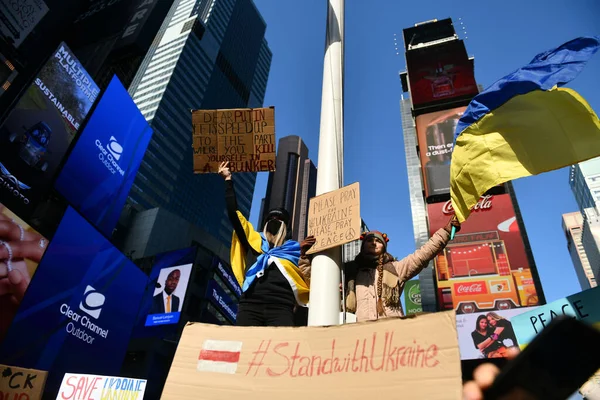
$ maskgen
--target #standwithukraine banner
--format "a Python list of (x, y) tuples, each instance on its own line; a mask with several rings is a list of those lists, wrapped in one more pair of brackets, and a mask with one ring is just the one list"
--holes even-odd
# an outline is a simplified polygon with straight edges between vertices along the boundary
[(450, 179), (452, 203), (459, 221), (463, 222), (469, 215), (472, 208), (486, 191), (493, 187), (514, 179), (534, 175), (568, 166), (600, 155), (600, 122), (595, 112), (585, 100), (573, 90), (558, 88), (574, 79), (600, 47), (600, 36), (577, 38), (556, 48), (539, 54), (527, 65), (502, 78), (473, 99), (460, 119), (455, 130), (455, 143), (451, 163)]

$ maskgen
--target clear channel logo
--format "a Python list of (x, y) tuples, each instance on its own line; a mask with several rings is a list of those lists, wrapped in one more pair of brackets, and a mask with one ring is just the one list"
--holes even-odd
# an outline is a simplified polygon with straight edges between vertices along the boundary
[(100, 139), (96, 139), (95, 144), (100, 151), (99, 156), (98, 154), (99, 159), (105, 166), (113, 175), (117, 173), (124, 177), (125, 171), (119, 166), (118, 162), (120, 159), (123, 151), (123, 147), (118, 143), (117, 139), (112, 135), (109, 140), (107, 146), (103, 145)]
[(92, 286), (88, 285), (85, 290), (83, 298), (79, 306), (80, 309), (92, 317), (98, 319), (105, 301), (105, 296), (95, 290)]
[(107, 339), (109, 329), (104, 329), (92, 321), (91, 317), (97, 320), (100, 317), (101, 311), (106, 299), (104, 295), (98, 292), (94, 287), (87, 285), (81, 301), (79, 305), (79, 309), (88, 315), (80, 314), (72, 309), (68, 304), (64, 303), (60, 306), (60, 313), (65, 316), (70, 320), (65, 329), (67, 333), (88, 344), (93, 344), (96, 339), (101, 338)]

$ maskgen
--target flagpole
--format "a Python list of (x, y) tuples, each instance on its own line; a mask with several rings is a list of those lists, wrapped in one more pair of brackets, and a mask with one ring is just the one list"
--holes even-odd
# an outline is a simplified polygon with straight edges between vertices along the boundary
[[(343, 94), (344, 72), (344, 0), (327, 0), (328, 5), (327, 16), (326, 39), (323, 74), (321, 114), (316, 195), (339, 189), (343, 186)], [(340, 314), (340, 270), (342, 266), (342, 248), (338, 247), (316, 254), (312, 261), (308, 325), (315, 326), (335, 325), (339, 324)]]

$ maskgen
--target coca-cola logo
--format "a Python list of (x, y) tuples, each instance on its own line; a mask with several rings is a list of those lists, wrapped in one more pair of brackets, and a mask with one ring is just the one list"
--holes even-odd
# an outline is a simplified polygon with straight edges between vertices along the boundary
[(456, 295), (459, 296), (486, 294), (487, 292), (487, 288), (484, 281), (479, 281), (477, 282), (459, 283), (454, 285)]
[[(493, 195), (487, 195), (481, 197), (477, 204), (474, 206), (472, 211), (486, 210), (492, 208), (492, 203)], [(449, 200), (443, 205), (442, 212), (446, 215), (454, 214), (454, 211), (451, 200)]]

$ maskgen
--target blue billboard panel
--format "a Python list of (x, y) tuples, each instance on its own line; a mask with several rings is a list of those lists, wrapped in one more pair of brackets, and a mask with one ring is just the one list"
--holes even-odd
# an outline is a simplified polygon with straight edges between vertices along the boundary
[(218, 310), (233, 323), (235, 323), (237, 314), (238, 308), (237, 302), (234, 302), (231, 298), (215, 280), (210, 280), (207, 289), (206, 298), (209, 299)]
[(149, 326), (171, 324), (175, 324), (179, 322), (181, 312), (186, 293), (193, 264), (189, 264), (172, 266), (162, 268), (159, 273), (152, 299), (152, 303), (148, 313), (145, 325)]
[(152, 135), (152, 131), (145, 119), (118, 78), (114, 76), (85, 127), (55, 183), (55, 189), (65, 197), (67, 201), (104, 234), (110, 236), (118, 220)]
[(27, 222), (44, 195), (48, 192), (67, 151), (95, 101), (99, 92), (99, 88), (66, 45), (62, 42), (57, 50), (40, 71), (32, 83), (26, 90), (0, 128), (0, 196), (2, 202)]
[(12, 365), (49, 371), (47, 391), (57, 390), (65, 372), (75, 372), (104, 375), (118, 375), (130, 339), (131, 333), (148, 280), (147, 276), (76, 212), (69, 207), (31, 282), (19, 309), (0, 347), (0, 359), (9, 361)]
[(232, 271), (224, 266), (222, 261), (218, 257), (214, 257), (213, 264), (216, 265), (216, 269), (223, 280), (237, 296), (238, 298), (242, 296), (242, 291), (240, 286), (237, 281)]

